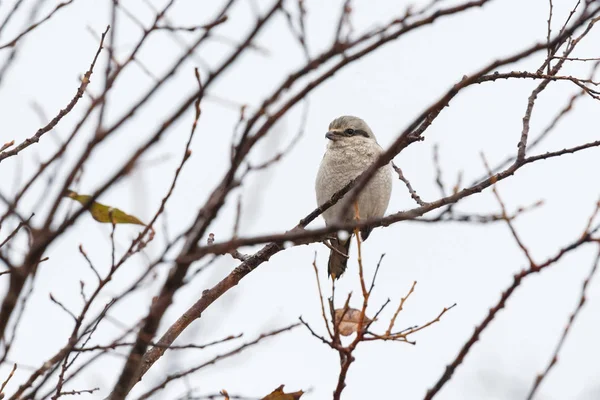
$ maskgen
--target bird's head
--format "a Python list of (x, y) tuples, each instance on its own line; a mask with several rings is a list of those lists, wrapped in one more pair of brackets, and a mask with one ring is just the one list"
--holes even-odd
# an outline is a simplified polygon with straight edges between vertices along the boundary
[(333, 120), (330, 124), (325, 137), (331, 141), (330, 146), (334, 145), (335, 146), (359, 145), (368, 142), (376, 142), (375, 136), (364, 120), (354, 116), (342, 116)]

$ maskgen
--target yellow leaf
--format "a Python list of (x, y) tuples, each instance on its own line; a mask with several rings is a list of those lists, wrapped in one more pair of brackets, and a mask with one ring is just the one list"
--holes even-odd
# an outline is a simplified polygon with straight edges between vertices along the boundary
[(284, 393), (283, 389), (284, 385), (280, 385), (280, 386), (267, 396), (262, 398), (261, 400), (298, 400), (305, 393), (301, 390), (296, 392), (290, 393)]
[[(361, 311), (353, 308), (348, 308), (346, 309), (339, 309), (335, 310), (335, 322), (338, 326), (339, 332), (342, 336), (348, 336), (358, 331), (358, 327), (360, 320)], [(373, 321), (364, 315), (362, 324), (363, 328), (371, 322)]]
[[(127, 224), (135, 224), (145, 226), (139, 219), (120, 210), (97, 202), (93, 202), (88, 207), (88, 209), (95, 220), (102, 223)], [(77, 201), (83, 205), (86, 206), (91, 198), (89, 195), (81, 195), (68, 189), (65, 196)]]

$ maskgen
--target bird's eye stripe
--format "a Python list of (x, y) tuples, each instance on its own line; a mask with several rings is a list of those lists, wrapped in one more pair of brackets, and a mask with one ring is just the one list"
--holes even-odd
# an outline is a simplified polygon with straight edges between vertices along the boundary
[(369, 134), (365, 131), (361, 129), (358, 129), (348, 128), (344, 130), (343, 133), (341, 131), (340, 133), (346, 136), (354, 136), (359, 135), (369, 138)]

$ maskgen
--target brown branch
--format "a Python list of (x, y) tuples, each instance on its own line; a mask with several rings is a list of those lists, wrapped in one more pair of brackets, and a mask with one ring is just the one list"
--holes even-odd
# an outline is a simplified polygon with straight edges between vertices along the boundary
[(392, 166), (398, 175), (399, 179), (404, 183), (408, 190), (410, 194), (412, 199), (419, 205), (422, 206), (427, 204), (427, 203), (423, 201), (413, 188), (411, 184), (408, 180), (404, 175), (401, 169), (396, 164), (392, 162)]
[(587, 295), (587, 288), (597, 269), (600, 261), (600, 250), (596, 256), (591, 269), (583, 283), (579, 301), (575, 309), (571, 314), (553, 353), (550, 361), (547, 365), (543, 372), (537, 375), (527, 397), (527, 400), (532, 400), (537, 390), (544, 379), (546, 378), (550, 371), (556, 364), (558, 360), (558, 355), (566, 340), (571, 328), (585, 303)]
[(17, 226), (0, 244), (0, 249), (10, 241), (19, 231), (22, 227), (28, 225), (30, 220), (36, 214), (32, 214), (26, 221), (21, 221)]
[(399, 314), (403, 309), (404, 304), (405, 302), (414, 291), (417, 281), (413, 281), (413, 283), (409, 291), (406, 295), (407, 296), (402, 297), (396, 310), (393, 316), (390, 321), (388, 328), (385, 333), (386, 337), (390, 335), (393, 328), (396, 320)]
[(352, 10), (351, 4), (351, 0), (345, 0), (342, 6), (342, 8), (335, 33), (334, 39), (335, 43), (343, 43), (342, 34), (342, 30), (345, 25), (350, 25), (350, 17)]
[[(509, 219), (507, 212), (506, 207), (501, 197), (495, 183), (492, 187), (492, 191), (495, 197), (501, 208), (501, 214), (503, 219), (506, 223), (515, 241), (527, 259), (531, 267), (535, 267), (536, 263), (535, 262), (530, 254), (529, 249), (525, 245), (516, 231), (511, 219)], [(491, 177), (492, 173), (487, 161), (483, 153), (481, 155), (486, 169)]]
[(592, 61), (600, 61), (600, 58), (584, 58), (570, 57), (554, 56), (551, 58), (557, 59), (571, 61), (589, 62)]
[[(161, 352), (155, 360), (149, 356), (158, 354), (154, 348), (145, 351), (144, 346), (152, 345), (153, 336), (156, 332), (159, 323), (171, 301), (175, 292), (181, 285), (190, 280), (188, 269), (190, 263), (196, 259), (189, 256), (201, 257), (212, 252), (217, 253), (217, 247), (227, 245), (227, 251), (231, 254), (241, 254), (236, 246), (236, 243), (244, 243), (244, 240), (257, 240), (257, 238), (242, 238), (241, 242), (230, 241), (223, 243), (211, 243), (196, 250), (197, 245), (206, 233), (209, 226), (214, 219), (216, 214), (223, 206), (228, 195), (240, 182), (238, 167), (245, 164), (247, 156), (254, 145), (269, 132), (272, 125), (277, 120), (314, 88), (322, 83), (341, 68), (385, 43), (400, 30), (404, 29), (406, 23), (412, 29), (420, 26), (421, 21), (414, 25), (403, 21), (388, 26), (381, 33), (381, 39), (378, 34), (366, 39), (361, 43), (370, 50), (363, 53), (359, 46), (353, 48), (347, 47), (358, 41), (352, 42), (346, 41), (343, 48), (330, 52), (328, 56), (322, 59), (316, 59), (306, 65), (306, 73), (311, 73), (326, 62), (332, 61), (333, 56), (348, 57), (310, 82), (297, 93), (292, 93), (293, 97), (271, 115), (265, 107), (276, 105), (279, 95), (273, 97), (271, 102), (265, 102), (265, 106), (260, 108), (256, 115), (258, 116), (254, 122), (248, 121), (246, 127), (248, 135), (243, 135), (234, 153), (234, 161), (231, 169), (226, 173), (221, 182), (210, 196), (208, 202), (197, 211), (196, 219), (186, 232), (182, 232), (179, 237), (186, 237), (185, 249), (179, 255), (177, 262), (173, 263), (170, 273), (157, 299), (157, 304), (153, 304), (144, 321), (145, 325), (140, 330), (134, 343), (132, 351), (129, 355), (128, 363), (132, 359), (131, 369), (123, 371), (121, 378), (129, 371), (130, 376), (125, 376), (125, 380), (131, 380), (126, 384), (135, 384), (138, 377), (135, 363), (139, 368), (139, 360), (134, 358), (144, 356), (142, 369), (147, 368), (141, 374), (143, 375), (162, 354)], [(317, 239), (318, 230), (308, 231), (302, 229), (307, 225), (301, 221), (299, 228), (278, 236), (270, 234), (271, 239), (266, 241), (274, 240), (256, 254), (243, 258), (243, 262), (233, 272), (217, 285), (208, 291), (203, 292), (202, 298), (198, 299), (199, 305), (188, 316), (193, 318), (174, 336), (169, 336), (167, 340), (174, 340), (189, 323), (200, 317), (200, 313), (204, 310), (221, 295), (234, 286), (247, 274), (273, 255), (282, 250), (285, 239), (279, 242), (281, 238), (294, 238), (298, 245), (304, 237), (304, 243)], [(94, 195), (96, 197), (109, 188), (122, 177), (128, 175), (125, 171), (135, 164), (136, 160), (164, 135), (162, 134), (193, 104), (186, 101), (172, 113), (162, 126), (156, 129), (148, 142), (130, 157), (131, 165), (126, 165), (124, 169), (120, 170), (106, 181)], [(54, 231), (44, 229), (36, 233), (35, 242), (31, 245), (31, 250), (26, 259), (29, 265), (34, 265), (50, 243), (61, 235), (75, 220), (78, 216), (73, 216), (69, 218)], [(443, 207), (449, 204), (454, 204), (458, 201), (477, 192), (476, 188), (479, 184), (473, 184), (472, 191), (465, 192), (456, 190), (453, 195), (462, 193), (462, 197), (443, 196), (435, 207), (428, 208), (417, 207), (422, 210), (422, 215), (434, 209)], [(519, 166), (503, 171), (505, 175), (500, 174), (491, 178), (486, 178), (484, 185), (480, 186), (479, 191), (483, 190), (497, 180), (505, 178), (511, 175), (523, 165), (535, 161), (525, 156), (519, 161)], [(77, 164), (72, 171), (76, 174), (71, 178), (66, 181), (73, 179), (89, 157), (93, 148), (101, 141), (93, 139), (90, 143), (89, 151), (85, 150), (81, 158), (82, 162)], [(64, 371), (60, 372), (62, 381), (62, 374), (66, 369), (69, 353), (76, 350), (75, 344), (72, 344), (65, 356), (54, 365), (63, 360)], [(97, 132), (102, 137), (106, 137), (109, 131), (114, 132), (122, 125), (118, 123), (111, 127)], [(53, 216), (57, 208), (52, 206), (51, 217), (47, 218), (46, 228), (57, 226)], [(428, 117), (417, 128), (423, 131), (436, 119)], [(214, 74), (210, 74), (207, 82), (213, 80), (224, 70), (218, 67)], [(367, 221), (360, 221), (355, 224), (348, 225), (346, 229), (351, 230), (362, 224), (371, 223)], [(243, 42), (232, 56), (232, 60), (244, 51)], [(416, 214), (405, 214), (406, 219), (399, 219), (395, 222), (414, 219)], [(194, 100), (198, 99), (204, 95), (205, 91), (202, 87), (197, 90), (197, 96)], [(156, 265), (168, 262), (163, 253)], [(175, 181), (181, 167), (189, 155), (186, 150), (183, 162), (176, 173)], [(385, 223), (395, 223), (390, 220), (380, 220), (381, 226), (386, 226)], [(596, 147), (592, 144), (586, 144), (575, 152), (585, 148)], [(364, 276), (361, 276), (361, 284), (364, 294), (365, 290)], [(252, 126), (257, 121), (266, 121), (262, 126)], [(282, 85), (283, 90), (280, 95), (287, 94), (286, 90), (292, 86), (286, 87)], [(174, 182), (164, 201), (171, 195), (175, 182)], [(126, 112), (123, 119), (118, 121), (127, 121), (130, 115)], [(115, 268), (118, 264), (115, 257), (111, 267)], [(298, 78), (305, 75), (300, 74), (291, 82), (295, 84)], [(317, 209), (314, 218), (321, 213), (323, 209)], [(160, 342), (156, 344), (157, 349), (162, 346)], [(436, 15), (430, 22), (440, 16)], [(367, 293), (370, 294), (373, 284)], [(105, 104), (103, 100), (97, 104)], [(359, 265), (361, 273), (363, 265)], [(552, 43), (547, 43), (548, 49)], [(493, 75), (488, 78), (493, 81)], [(422, 206), (430, 205), (418, 203)], [(507, 217), (505, 211), (502, 216)], [(251, 41), (246, 44), (250, 47)], [(11, 206), (16, 204), (16, 199)], [(417, 140), (416, 135), (412, 139)], [(367, 33), (372, 34), (375, 30)], [(378, 45), (373, 47), (374, 42)], [(93, 271), (95, 268), (90, 264)], [(553, 155), (558, 156), (565, 153)], [(148, 361), (149, 366), (145, 368)], [(349, 185), (346, 191), (352, 186)], [(358, 49), (358, 53), (353, 53)], [(150, 97), (153, 92), (149, 92)], [(148, 267), (149, 272), (152, 267)], [(101, 97), (106, 96), (102, 93)], [(123, 260), (128, 257), (124, 256)], [(541, 77), (538, 79), (546, 79)], [(172, 256), (170, 252), (169, 258)]]
[(17, 155), (21, 151), (34, 143), (37, 143), (44, 134), (52, 130), (61, 120), (65, 116), (70, 113), (84, 93), (89, 83), (95, 65), (103, 46), (104, 39), (110, 27), (107, 27), (103, 34), (98, 48), (89, 68), (82, 78), (81, 83), (75, 95), (65, 108), (60, 110), (58, 114), (45, 126), (39, 129), (34, 135), (12, 149), (4, 152), (0, 153), (0, 162), (9, 157)]
[(96, 388), (88, 389), (76, 390), (66, 391), (62, 391), (52, 398), (52, 400), (58, 399), (59, 397), (71, 395), (78, 395), (76, 396), (83, 394), (92, 394), (97, 391), (101, 389), (97, 387)]
[[(65, 384), (80, 374), (83, 370), (92, 366), (95, 361), (99, 360), (102, 356), (106, 354), (105, 352), (100, 352), (89, 358), (76, 369), (63, 379)], [(38, 398), (37, 393), (52, 376), (52, 375), (58, 368), (58, 364), (55, 364), (55, 366), (51, 372), (45, 374), (42, 379), (38, 382), (36, 387), (34, 388), (27, 394), (22, 397), (23, 400), (33, 400)], [(118, 343), (124, 339), (128, 335), (132, 333), (138, 324), (136, 323), (131, 327), (123, 331), (112, 343)], [(51, 396), (52, 392), (54, 392), (54, 386), (49, 391), (38, 397), (40, 398), (47, 398)]]
[[(17, 58), (19, 47), (14, 45), (10, 50), (10, 54), (6, 58), (3, 64), (0, 68), (0, 84), (3, 82), (4, 78), (9, 70), (14, 64)], [(36, 0), (31, 6), (27, 20), (25, 26), (33, 24), (38, 15), (41, 8), (42, 4), (45, 0)], [(15, 15), (17, 10), (23, 2), (22, 0), (18, 0), (14, 5), (5, 18), (1, 26), (0, 27), (0, 31), (4, 29)]]
[[(225, 278), (212, 288), (204, 291), (201, 298), (184, 313), (167, 331), (158, 342), (162, 347), (154, 347), (150, 349), (144, 354), (138, 379), (142, 377), (147, 371), (164, 353), (164, 348), (169, 346), (183, 331), (191, 322), (200, 317), (201, 313), (225, 292), (239, 283), (239, 281), (249, 273), (276, 253), (280, 251), (283, 247), (275, 243), (271, 243), (256, 253), (250, 256)], [(337, 202), (350, 189), (351, 185), (340, 191), (327, 202), (316, 209), (299, 222), (294, 230), (303, 228), (319, 216), (324, 211)]]
[(461, 365), (469, 351), (478, 340), (483, 332), (501, 310), (506, 306), (506, 302), (520, 285), (525, 278), (533, 274), (541, 271), (556, 263), (567, 254), (592, 240), (591, 235), (592, 232), (588, 232), (577, 240), (559, 250), (556, 254), (537, 266), (531, 266), (527, 269), (523, 269), (513, 276), (513, 282), (502, 292), (499, 300), (495, 305), (491, 307), (486, 317), (476, 327), (473, 333), (465, 343), (453, 361), (447, 365), (442, 375), (434, 385), (427, 393), (424, 398), (426, 400), (431, 400), (443, 387), (451, 378), (457, 368)]
[[(550, 42), (552, 31), (552, 23), (553, 9), (553, 5), (552, 0), (549, 0), (549, 14), (547, 22), (547, 43), (549, 44)], [(552, 49), (549, 45), (548, 47), (547, 52), (547, 59), (550, 59), (552, 56)], [(550, 62), (548, 62), (548, 73), (551, 69)]]
[(185, 27), (179, 26), (163, 25), (161, 26), (159, 25), (154, 28), (157, 30), (178, 31), (189, 32), (194, 32), (200, 30), (209, 30), (227, 21), (228, 17), (225, 15), (221, 15), (215, 20), (209, 23), (201, 25), (191, 26)]
[(14, 47), (19, 40), (26, 35), (53, 17), (55, 13), (56, 13), (62, 8), (72, 3), (75, 0), (67, 0), (66, 2), (60, 3), (44, 18), (38, 22), (31, 25), (13, 39), (5, 44), (0, 46), (0, 50), (7, 48)]
[(13, 376), (17, 369), (17, 365), (18, 364), (14, 363), (11, 371), (0, 387), (0, 398), (4, 398), (5, 394), (4, 395), (4, 390), (6, 386)]
[[(208, 254), (226, 254), (230, 249), (270, 242), (277, 246), (282, 246), (284, 242), (292, 242), (297, 245), (321, 241), (329, 235), (341, 230), (348, 231), (366, 226), (377, 227), (385, 227), (401, 221), (414, 220), (433, 210), (438, 209), (447, 205), (456, 203), (465, 198), (480, 192), (496, 183), (513, 175), (522, 167), (541, 159), (556, 157), (566, 154), (600, 146), (600, 140), (571, 148), (536, 156), (528, 157), (518, 164), (514, 164), (508, 168), (472, 186), (463, 189), (451, 195), (410, 210), (398, 212), (381, 218), (331, 224), (325, 227), (311, 230), (305, 229), (296, 229), (283, 233), (266, 235), (244, 238), (239, 238), (198, 248), (194, 253), (181, 259), (182, 262), (190, 262), (201, 258)], [(344, 195), (352, 186), (355, 181), (352, 181), (335, 196)], [(318, 207), (310, 215), (316, 214), (320, 215), (321, 211)]]
[(262, 341), (263, 339), (275, 336), (293, 329), (300, 325), (300, 323), (294, 323), (294, 324), (266, 333), (262, 334), (252, 341), (245, 343), (230, 351), (220, 355), (218, 355), (206, 362), (199, 365), (177, 373), (171, 374), (164, 378), (161, 383), (143, 394), (137, 399), (139, 400), (147, 399), (160, 390), (165, 388), (167, 384), (180, 378), (191, 374), (205, 367), (213, 364), (219, 361), (238, 354), (244, 350)]
[(436, 173), (435, 178), (435, 182), (438, 187), (440, 191), (441, 196), (445, 197), (447, 195), (445, 187), (442, 176), (442, 170), (440, 162), (439, 153), (439, 146), (436, 142), (433, 147), (433, 154), (432, 158)]
[(17, 1), (13, 3), (12, 7), (8, 13), (6, 15), (4, 19), (0, 25), (0, 33), (1, 33), (18, 11), (19, 8), (23, 5), (24, 1), (25, 0), (17, 0)]
[(448, 307), (444, 307), (442, 310), (435, 318), (420, 326), (409, 328), (409, 329), (398, 334), (390, 334), (390, 338), (394, 339), (399, 338), (405, 338), (410, 335), (427, 328), (432, 325), (440, 321), (443, 315), (456, 306), (456, 302), (454, 304)]
[(12, 141), (7, 142), (3, 145), (0, 148), (0, 152), (1, 152), (14, 145), (15, 141), (14, 140), (10, 140)]
[(600, 140), (591, 142), (569, 148), (565, 148), (561, 150), (553, 151), (533, 156), (528, 157), (522, 161), (526, 164), (541, 160), (557, 157), (567, 154), (572, 154), (577, 152), (583, 150), (600, 146)]
[[(244, 334), (238, 334), (236, 335), (231, 335), (221, 339), (217, 340), (204, 344), (199, 345), (195, 344), (175, 345), (171, 345), (167, 348), (170, 350), (198, 349), (202, 349), (233, 340), (241, 338)], [(72, 350), (75, 352), (89, 352), (96, 351), (113, 350), (120, 347), (128, 347), (135, 344), (131, 342), (115, 342), (107, 345), (98, 345), (87, 347), (77, 347)], [(156, 347), (162, 346), (158, 343), (150, 343), (151, 346)]]
[[(340, 369), (332, 399), (339, 400), (345, 387), (349, 369), (355, 359), (353, 352), (360, 343), (370, 341), (395, 341), (413, 344), (416, 343), (409, 340), (408, 336), (427, 328), (439, 321), (446, 312), (456, 306), (445, 307), (437, 316), (421, 326), (415, 326), (396, 333), (391, 333), (394, 324), (406, 300), (414, 290), (416, 282), (414, 282), (408, 294), (400, 300), (400, 304), (390, 321), (388, 330), (382, 334), (373, 333), (368, 329), (391, 300), (389, 299), (380, 307), (373, 319), (367, 317), (366, 312), (369, 305), (369, 301), (383, 256), (378, 261), (369, 290), (366, 289), (362, 256), (362, 243), (357, 229), (355, 233), (358, 249), (358, 256), (357, 260), (359, 265), (358, 273), (363, 297), (361, 309), (350, 308), (351, 291), (348, 295), (343, 307), (339, 309), (334, 309), (335, 281), (332, 281), (332, 296), (329, 300), (329, 306), (333, 321), (333, 336), (329, 328), (329, 323), (325, 315), (316, 263), (313, 264), (317, 279), (323, 317), (327, 329), (330, 334), (330, 340), (319, 335), (300, 317), (300, 321), (305, 325), (312, 335), (331, 348), (337, 351), (340, 362)], [(356, 335), (350, 344), (343, 346), (340, 335), (347, 336), (351, 334)], [(357, 202), (355, 204), (355, 219), (360, 219)]]
[[(360, 193), (379, 169), (391, 162), (394, 157), (410, 144), (423, 139), (422, 134), (456, 95), (465, 88), (481, 81), (487, 74), (501, 66), (513, 63), (550, 46), (554, 46), (562, 42), (571, 35), (589, 19), (590, 23), (580, 38), (588, 32), (596, 21), (592, 16), (599, 12), (597, 7), (589, 13), (584, 14), (568, 28), (563, 31), (549, 43), (545, 42), (533, 45), (511, 56), (497, 60), (485, 66), (471, 76), (465, 76), (438, 100), (424, 111), (403, 131), (386, 151), (366, 170), (358, 177), (356, 185), (344, 208), (343, 212), (349, 212), (351, 203), (356, 200)], [(521, 139), (528, 133), (523, 131)]]
[(317, 267), (316, 262), (316, 258), (317, 254), (315, 251), (315, 256), (312, 264), (314, 269), (317, 286), (319, 297), (321, 308), (321, 313), (328, 333), (330, 338), (333, 339), (333, 333), (331, 329), (329, 324), (329, 320), (326, 315), (322, 291)]
[[(167, 73), (136, 103), (115, 123), (110, 127), (97, 131), (93, 138), (89, 141), (84, 151), (76, 162), (68, 176), (63, 183), (61, 191), (67, 190), (84, 164), (87, 160), (95, 147), (134, 115), (136, 111), (141, 107), (174, 75), (177, 70), (188, 58), (199, 44), (209, 35), (208, 30), (178, 59)], [(91, 196), (93, 201), (115, 182), (128, 173), (139, 157), (160, 140), (161, 136), (171, 127), (198, 98), (202, 98), (207, 88), (222, 72), (226, 70), (240, 53), (243, 48), (238, 48), (219, 68), (210, 75), (199, 90), (185, 100), (167, 120), (163, 122), (157, 130), (129, 159), (118, 172), (114, 175)], [(93, 101), (83, 117), (74, 129), (67, 142), (70, 142), (95, 108), (104, 103), (107, 93), (106, 91)], [(117, 67), (110, 77), (110, 82), (115, 81), (118, 75), (129, 62), (134, 59), (136, 53), (141, 47), (150, 32), (145, 32), (128, 59)], [(53, 240), (56, 236), (70, 226), (81, 213), (77, 211), (51, 235), (44, 240), (41, 245), (43, 247)], [(44, 226), (49, 229), (62, 197), (58, 196), (54, 201), (51, 207)], [(234, 1), (229, 0), (216, 18), (221, 18)], [(160, 19), (162, 14), (166, 12), (173, 0), (156, 16), (155, 25)], [(253, 37), (257, 32), (257, 28), (249, 36)], [(263, 21), (257, 25), (262, 26)], [(57, 158), (53, 156), (52, 161)]]
[(506, 215), (506, 217), (501, 214), (489, 214), (465, 213), (457, 212), (452, 209), (450, 213), (444, 212), (440, 213), (438, 216), (430, 218), (419, 218), (411, 220), (410, 222), (435, 223), (446, 222), (472, 223), (475, 224), (484, 224), (493, 223), (501, 221), (505, 221), (506, 218), (511, 221), (515, 220), (521, 215), (526, 212), (539, 207), (545, 203), (541, 200), (540, 200), (527, 207), (519, 207), (513, 213)]
[[(345, 60), (329, 71), (315, 83), (311, 83), (305, 91), (309, 91), (322, 82), (336, 70), (366, 54), (376, 48), (408, 31), (432, 22), (441, 16), (449, 15), (483, 3), (477, 2), (441, 11), (423, 21), (413, 24), (389, 37), (384, 38), (373, 45)], [(55, 231), (48, 235), (42, 236), (31, 251), (29, 260), (35, 260), (44, 250), (49, 243), (66, 229), (82, 213), (78, 211)], [(162, 133), (180, 116), (190, 103), (189, 98), (136, 153), (129, 159), (133, 163), (143, 152), (156, 142)], [(205, 210), (217, 210), (223, 203), (223, 199), (232, 187), (232, 177), (236, 169), (232, 169), (226, 176), (220, 186), (216, 189)], [(262, 18), (258, 23), (256, 28), (247, 39), (207, 80), (208, 83), (221, 73), (239, 55), (246, 44), (250, 42), (251, 38), (266, 20)], [(263, 125), (262, 130), (253, 140), (247, 143), (241, 143), (242, 153), (247, 153), (249, 149), (266, 131), (274, 119), (269, 119), (268, 124)], [(121, 169), (91, 196), (95, 198), (114, 182), (121, 177), (125, 169)], [(132, 113), (128, 112), (122, 119), (101, 135), (103, 139), (108, 133), (118, 128)], [(86, 159), (96, 141), (93, 141), (72, 170), (76, 171), (80, 166), (82, 161)], [(52, 207), (44, 226), (48, 227), (57, 208), (58, 199)], [(194, 224), (200, 227), (211, 220), (215, 212), (209, 212), (209, 218), (201, 218), (202, 225)], [(374, 32), (360, 38), (353, 43), (357, 44), (378, 33)], [(338, 53), (337, 49), (329, 54), (319, 62), (324, 62), (330, 57)], [(299, 97), (297, 96), (286, 104), (288, 108), (298, 101)], [(295, 79), (303, 74), (307, 73), (314, 67), (310, 67), (303, 70)], [(143, 103), (152, 92), (151, 90), (138, 105)], [(64, 183), (69, 183), (74, 175), (71, 175)], [(275, 118), (281, 117), (281, 112)], [(238, 152), (236, 155), (242, 154)]]
[[(121, 375), (110, 396), (111, 400), (124, 399), (131, 389), (144, 373), (144, 369), (148, 364), (144, 362), (141, 370), (142, 357), (146, 351), (150, 340), (155, 335), (163, 315), (172, 301), (175, 291), (182, 285), (188, 270), (190, 263), (176, 263), (173, 267), (156, 300), (152, 305), (145, 320), (144, 326), (139, 331), (135, 346), (133, 346)], [(233, 178), (236, 168), (232, 168), (212, 194), (203, 208), (198, 214), (196, 220), (188, 231), (188, 236), (181, 252), (185, 254), (195, 247), (197, 242), (204, 233), (224, 202), (225, 197), (236, 184)], [(266, 14), (257, 21), (253, 30), (246, 38), (243, 43), (222, 65), (217, 73), (226, 69), (237, 57), (281, 5), (281, 0), (274, 4)], [(188, 100), (169, 121), (174, 121), (187, 107)], [(206, 87), (207, 83), (198, 92), (200, 97)], [(216, 76), (214, 72), (209, 77), (209, 81)], [(166, 128), (164, 124), (159, 133)]]

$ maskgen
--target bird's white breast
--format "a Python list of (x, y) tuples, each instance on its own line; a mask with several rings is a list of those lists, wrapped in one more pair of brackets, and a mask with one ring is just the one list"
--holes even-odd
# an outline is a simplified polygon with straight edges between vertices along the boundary
[[(317, 201), (319, 205), (324, 203), (353, 179), (359, 175), (373, 163), (383, 151), (376, 142), (363, 142), (358, 145), (348, 146), (333, 143), (329, 145), (321, 163), (316, 182)], [(375, 218), (383, 216), (387, 208), (391, 194), (392, 177), (390, 165), (386, 165), (379, 170), (361, 193), (358, 199), (359, 212), (361, 219)], [(324, 212), (323, 216), (327, 224), (344, 221), (352, 220), (354, 216), (353, 207), (347, 215), (340, 215), (349, 197), (348, 193), (343, 199)]]

